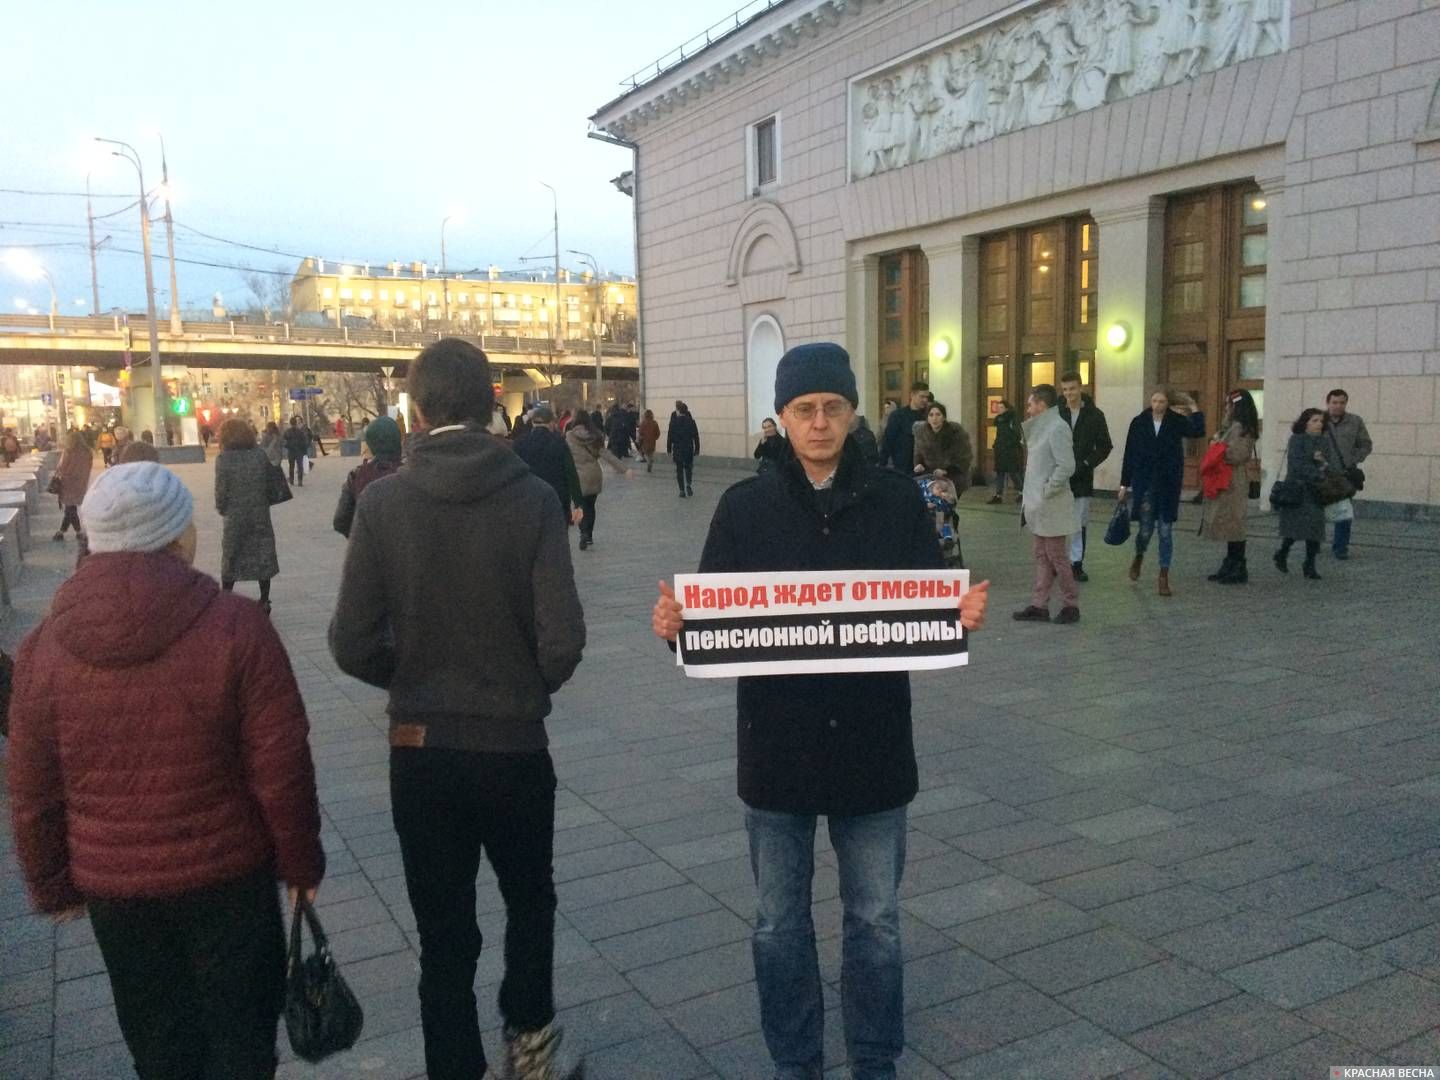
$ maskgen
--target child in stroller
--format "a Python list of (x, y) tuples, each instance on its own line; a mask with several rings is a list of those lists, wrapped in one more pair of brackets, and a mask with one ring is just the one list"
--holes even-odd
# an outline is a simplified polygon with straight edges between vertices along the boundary
[(958, 517), (955, 512), (958, 496), (954, 483), (945, 475), (928, 474), (915, 477), (927, 507), (933, 513), (936, 532), (941, 544), (947, 566), (954, 568), (963, 568), (963, 559), (957, 531)]

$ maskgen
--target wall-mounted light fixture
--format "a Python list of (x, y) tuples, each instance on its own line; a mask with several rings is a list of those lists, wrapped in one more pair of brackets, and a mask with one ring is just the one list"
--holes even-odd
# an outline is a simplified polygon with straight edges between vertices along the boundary
[(930, 352), (932, 360), (939, 363), (943, 363), (949, 360), (953, 353), (953, 345), (951, 339), (945, 336), (939, 336), (932, 341)]
[(1129, 344), (1131, 337), (1131, 330), (1130, 325), (1122, 321), (1113, 322), (1106, 330), (1105, 337), (1107, 345), (1115, 351), (1123, 351)]

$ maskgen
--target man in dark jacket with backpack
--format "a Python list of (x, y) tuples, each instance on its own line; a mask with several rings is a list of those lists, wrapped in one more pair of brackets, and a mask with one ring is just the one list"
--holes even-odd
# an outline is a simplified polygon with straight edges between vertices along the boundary
[(1082, 390), (1080, 375), (1072, 370), (1061, 375), (1060, 388), (1063, 400), (1059, 406), (1059, 415), (1072, 430), (1075, 468), (1069, 482), (1075, 505), (1076, 530), (1070, 539), (1069, 557), (1076, 581), (1089, 581), (1083, 567), (1090, 504), (1094, 491), (1094, 471), (1112, 452), (1113, 446), (1104, 414)]
[(689, 411), (687, 404), (682, 401), (676, 401), (676, 411), (671, 415), (667, 435), (667, 450), (675, 464), (677, 481), (681, 498), (693, 496), (693, 460), (700, 452), (700, 441), (698, 426)]
[[(810, 905), (816, 817), (825, 814), (839, 869), (846, 927), (841, 993), (852, 1076), (859, 1080), (892, 1079), (903, 1047), (903, 977), (897, 889), (903, 872), (907, 808), (919, 782), (912, 733), (908, 674), (891, 672), (741, 678), (737, 684), (738, 787), (745, 811), (759, 904), (753, 946), (764, 1036), (779, 1077), (820, 1077), (824, 1010)], [(795, 455), (776, 469), (735, 484), (720, 499), (701, 558), (701, 573), (938, 569), (944, 566), (933, 526), (916, 486), (906, 477), (863, 463), (846, 436), (858, 395), (846, 351), (833, 343), (793, 347), (777, 369), (775, 405)], [(664, 582), (651, 619), (656, 636), (673, 643), (682, 625), (681, 607)], [(970, 631), (982, 624), (987, 585), (982, 583), (961, 599), (961, 621)]]

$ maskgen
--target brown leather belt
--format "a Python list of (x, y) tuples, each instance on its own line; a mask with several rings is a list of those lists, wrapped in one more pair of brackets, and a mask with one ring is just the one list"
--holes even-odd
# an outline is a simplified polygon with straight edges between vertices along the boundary
[(392, 747), (422, 748), (425, 744), (427, 727), (422, 724), (407, 723), (393, 726), (389, 731), (389, 742)]

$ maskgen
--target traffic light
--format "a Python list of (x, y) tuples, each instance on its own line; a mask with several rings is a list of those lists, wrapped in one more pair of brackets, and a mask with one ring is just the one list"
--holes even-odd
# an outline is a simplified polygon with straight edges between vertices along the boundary
[(192, 403), (189, 397), (180, 396), (174, 398), (171, 403), (171, 410), (178, 416), (185, 416), (190, 414)]

